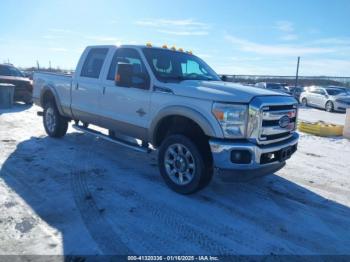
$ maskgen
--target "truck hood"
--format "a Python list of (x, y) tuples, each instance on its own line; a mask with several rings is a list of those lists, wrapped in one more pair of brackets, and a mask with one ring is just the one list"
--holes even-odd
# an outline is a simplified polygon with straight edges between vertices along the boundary
[(31, 82), (30, 81), (30, 79), (25, 77), (9, 76), (2, 76), (1, 74), (0, 79), (4, 80), (13, 81)]
[(255, 87), (242, 85), (241, 84), (219, 81), (212, 81), (190, 80), (186, 80), (179, 83), (167, 83), (166, 87), (170, 88), (176, 95), (191, 97), (208, 100), (212, 100), (217, 101), (226, 102), (249, 103), (254, 97), (259, 96), (288, 96), (288, 94), (283, 94), (283, 93)]

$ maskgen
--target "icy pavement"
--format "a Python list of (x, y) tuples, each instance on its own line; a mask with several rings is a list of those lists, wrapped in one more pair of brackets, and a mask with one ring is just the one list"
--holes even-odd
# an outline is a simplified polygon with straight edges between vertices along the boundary
[[(303, 254), (350, 254), (350, 141), (340, 138), (321, 138), (302, 134), (298, 151), (285, 168), (275, 174), (242, 182), (223, 182), (217, 174), (208, 188), (194, 195), (183, 196), (170, 191), (163, 182), (158, 172), (155, 154), (148, 155), (132, 151), (71, 129), (63, 139), (52, 139), (45, 135), (40, 116), (36, 116), (37, 107), (18, 106), (13, 109), (0, 112), (0, 254), (151, 254)], [(318, 110), (320, 114), (326, 113)]]

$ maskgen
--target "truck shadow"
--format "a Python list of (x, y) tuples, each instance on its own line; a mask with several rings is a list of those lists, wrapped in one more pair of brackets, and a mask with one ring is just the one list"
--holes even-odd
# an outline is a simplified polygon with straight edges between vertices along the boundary
[[(70, 133), (60, 140), (44, 137), (34, 137), (18, 144), (3, 164), (0, 171), (0, 177), (35, 213), (36, 217), (29, 230), (21, 233), (31, 234), (31, 228), (36, 226), (41, 219), (61, 235), (63, 254), (84, 256), (99, 254), (110, 255), (127, 254), (238, 254), (350, 254), (350, 236), (348, 232), (350, 225), (350, 209), (346, 206), (325, 198), (299, 185), (274, 174), (241, 183), (224, 183), (216, 178), (208, 188), (194, 195), (186, 196), (175, 194), (166, 187), (158, 173), (155, 156), (136, 153), (80, 133)], [(47, 253), (58, 252), (50, 246), (48, 240)], [(8, 209), (15, 208), (9, 204)]]

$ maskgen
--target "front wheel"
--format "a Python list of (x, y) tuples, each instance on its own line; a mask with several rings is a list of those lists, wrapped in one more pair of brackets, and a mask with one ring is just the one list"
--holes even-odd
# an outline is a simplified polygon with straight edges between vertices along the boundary
[(46, 103), (45, 107), (44, 107), (43, 122), (46, 133), (51, 137), (55, 137), (58, 138), (63, 136), (66, 134), (68, 127), (68, 122), (66, 118), (62, 117), (59, 113), (57, 108), (54, 102), (50, 101), (51, 102)]
[(333, 102), (329, 101), (328, 101), (325, 106), (325, 110), (328, 112), (333, 112), (334, 111), (334, 107)]
[(209, 158), (205, 155), (211, 152), (206, 152), (200, 151), (196, 144), (194, 143), (184, 135), (169, 135), (163, 142), (159, 151), (158, 162), (161, 174), (167, 185), (173, 190), (182, 194), (188, 194), (196, 192), (206, 186), (211, 180), (213, 173), (212, 163), (204, 160)]

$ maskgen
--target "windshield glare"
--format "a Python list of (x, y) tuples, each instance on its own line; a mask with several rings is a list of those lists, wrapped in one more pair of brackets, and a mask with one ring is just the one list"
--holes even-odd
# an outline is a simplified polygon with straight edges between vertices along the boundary
[(145, 48), (143, 51), (148, 62), (152, 70), (156, 77), (160, 81), (167, 82), (172, 81), (195, 80), (199, 80), (218, 81), (220, 80), (219, 76), (201, 59), (193, 55), (174, 51), (165, 49)]

